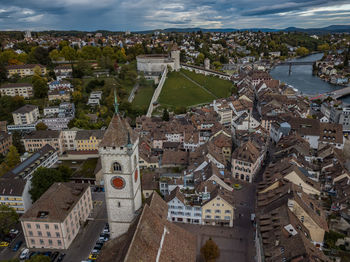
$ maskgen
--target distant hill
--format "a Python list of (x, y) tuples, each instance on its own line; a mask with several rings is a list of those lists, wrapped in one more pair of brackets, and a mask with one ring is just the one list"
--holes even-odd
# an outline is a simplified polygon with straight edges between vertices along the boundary
[(227, 32), (246, 31), (259, 32), (257, 31), (266, 32), (277, 32), (281, 31), (290, 32), (303, 32), (311, 34), (315, 34), (338, 33), (346, 33), (346, 32), (350, 33), (350, 25), (331, 25), (326, 27), (320, 28), (304, 28), (290, 27), (283, 29), (260, 28), (235, 29), (235, 28), (212, 29), (199, 28), (172, 28), (160, 29), (140, 31), (136, 33), (152, 33), (157, 31), (166, 33), (169, 32), (195, 32), (199, 31), (206, 32)]

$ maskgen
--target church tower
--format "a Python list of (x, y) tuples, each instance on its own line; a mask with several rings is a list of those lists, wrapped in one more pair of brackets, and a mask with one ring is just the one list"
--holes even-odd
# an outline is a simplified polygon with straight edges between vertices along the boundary
[(99, 154), (101, 159), (102, 169), (104, 176), (105, 196), (108, 216), (108, 220), (112, 239), (118, 237), (126, 232), (137, 215), (137, 211), (140, 209), (142, 204), (141, 189), (138, 160), (138, 147), (139, 139), (137, 135), (132, 129), (126, 120), (119, 115), (117, 99), (115, 93), (115, 113), (103, 138), (99, 146)]

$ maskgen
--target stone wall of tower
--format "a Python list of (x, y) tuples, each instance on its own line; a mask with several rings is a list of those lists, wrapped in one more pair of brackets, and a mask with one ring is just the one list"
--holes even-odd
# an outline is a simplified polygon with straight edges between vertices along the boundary
[[(109, 225), (110, 223), (111, 238), (115, 238), (126, 232), (136, 216), (136, 211), (141, 208), (142, 203), (141, 192), (140, 173), (138, 163), (138, 139), (131, 149), (124, 147), (114, 147), (116, 148), (109, 147), (99, 148), (99, 153), (101, 158), (102, 170), (104, 177), (105, 194), (108, 217)], [(121, 178), (124, 182), (123, 188), (118, 189), (114, 187), (112, 182), (115, 177)], [(113, 165), (117, 161), (121, 167), (121, 171), (113, 171)], [(137, 171), (137, 180), (135, 175)]]
[(180, 50), (175, 50), (171, 51), (171, 58), (175, 59), (174, 60), (174, 65), (173, 70), (178, 71), (180, 70)]

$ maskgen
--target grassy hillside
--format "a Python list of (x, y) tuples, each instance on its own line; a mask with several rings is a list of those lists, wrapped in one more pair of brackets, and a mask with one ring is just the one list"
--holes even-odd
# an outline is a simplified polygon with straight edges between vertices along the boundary
[(217, 77), (211, 76), (206, 76), (201, 74), (197, 74), (193, 72), (186, 70), (181, 70), (182, 73), (189, 77), (196, 82), (204, 87), (209, 90), (218, 97), (221, 98), (230, 96), (231, 94), (232, 83), (229, 81), (221, 79)]
[(168, 75), (159, 98), (159, 103), (165, 106), (169, 106), (173, 107), (182, 106), (186, 107), (197, 104), (206, 103), (213, 101), (216, 98), (204, 89), (187, 79), (179, 72), (169, 72)]

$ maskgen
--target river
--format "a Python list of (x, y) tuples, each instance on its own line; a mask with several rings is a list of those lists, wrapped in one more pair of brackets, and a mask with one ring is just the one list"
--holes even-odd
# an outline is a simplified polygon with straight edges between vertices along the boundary
[[(293, 64), (291, 76), (288, 74), (289, 68), (288, 66), (277, 66), (270, 71), (270, 75), (275, 79), (277, 79), (287, 84), (292, 86), (297, 89), (304, 94), (315, 95), (333, 91), (333, 90), (342, 88), (344, 87), (333, 85), (320, 79), (319, 77), (312, 74), (312, 65), (300, 65), (294, 66)], [(313, 61), (311, 62), (322, 59), (323, 53), (317, 53), (301, 58), (290, 60), (293, 61)], [(350, 95), (341, 99), (344, 102), (350, 104)]]

